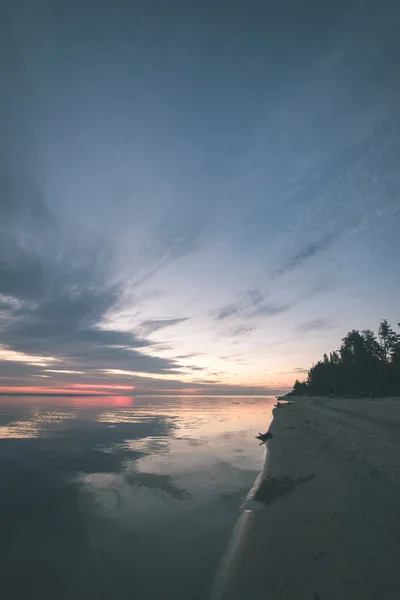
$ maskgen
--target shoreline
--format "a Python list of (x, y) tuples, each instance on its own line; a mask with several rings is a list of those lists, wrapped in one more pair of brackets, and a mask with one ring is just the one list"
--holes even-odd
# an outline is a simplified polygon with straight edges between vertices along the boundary
[(398, 529), (400, 521), (400, 402), (395, 399), (350, 399), (311, 397), (293, 397), (294, 403), (275, 408), (269, 430), (273, 436), (267, 443), (268, 453), (264, 466), (245, 502), (226, 554), (222, 561), (211, 596), (212, 600), (260, 600), (306, 600), (316, 594), (322, 600), (375, 600), (380, 597), (390, 600), (400, 597), (400, 586)]
[[(270, 450), (267, 442), (264, 443), (264, 459), (262, 467), (240, 508), (240, 515), (234, 527), (226, 550), (220, 561), (217, 573), (216, 573), (209, 598), (209, 600), (229, 600), (234, 597), (234, 589), (236, 573), (240, 571), (244, 558), (244, 552), (246, 552), (246, 540), (249, 535), (254, 524), (255, 512), (264, 509), (264, 504), (255, 498), (263, 481), (268, 475), (268, 459)], [(267, 431), (270, 432), (275, 417), (274, 413), (276, 409), (275, 407), (272, 412), (272, 418)]]

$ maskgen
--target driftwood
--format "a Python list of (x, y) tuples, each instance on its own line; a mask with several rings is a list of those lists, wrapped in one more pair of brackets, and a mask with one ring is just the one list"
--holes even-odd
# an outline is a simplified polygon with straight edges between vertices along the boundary
[(263, 442), (264, 442), (267, 440), (272, 438), (273, 437), (271, 432), (267, 431), (269, 432), (263, 433), (259, 433), (259, 435), (255, 437)]

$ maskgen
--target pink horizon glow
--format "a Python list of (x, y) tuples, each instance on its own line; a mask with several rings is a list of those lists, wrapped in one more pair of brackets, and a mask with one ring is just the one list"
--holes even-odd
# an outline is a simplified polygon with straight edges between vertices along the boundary
[(135, 386), (131, 385), (107, 384), (92, 384), (76, 383), (67, 384), (67, 385), (73, 388), (88, 388), (95, 389), (93, 388), (106, 389), (130, 390), (135, 390)]
[(127, 390), (134, 391), (134, 386), (110, 386), (92, 385), (84, 384), (86, 385), (73, 384), (69, 386), (59, 387), (31, 386), (0, 386), (0, 393), (5, 394), (9, 393), (12, 394), (18, 393), (25, 394), (53, 394), (76, 395), (84, 394), (99, 395), (105, 395), (109, 396), (115, 390)]

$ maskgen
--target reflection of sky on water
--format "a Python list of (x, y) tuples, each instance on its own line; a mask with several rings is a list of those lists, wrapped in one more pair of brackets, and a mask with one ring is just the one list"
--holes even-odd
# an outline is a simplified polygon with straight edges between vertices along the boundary
[(238, 515), (238, 507), (254, 480), (263, 460), (262, 451), (253, 436), (268, 425), (272, 404), (257, 398), (235, 399), (197, 398), (146, 398), (133, 400), (75, 398), (54, 400), (2, 398), (0, 406), (0, 506), (5, 523), (0, 553), (10, 597), (18, 598), (40, 589), (40, 598), (155, 598), (159, 596), (178, 598), (203, 598)]

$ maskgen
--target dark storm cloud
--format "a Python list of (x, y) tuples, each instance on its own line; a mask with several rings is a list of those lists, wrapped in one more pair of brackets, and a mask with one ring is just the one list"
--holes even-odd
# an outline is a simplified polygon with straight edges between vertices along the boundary
[(305, 322), (301, 324), (296, 328), (299, 333), (306, 333), (311, 331), (324, 330), (330, 329), (331, 325), (327, 319), (320, 318)]

